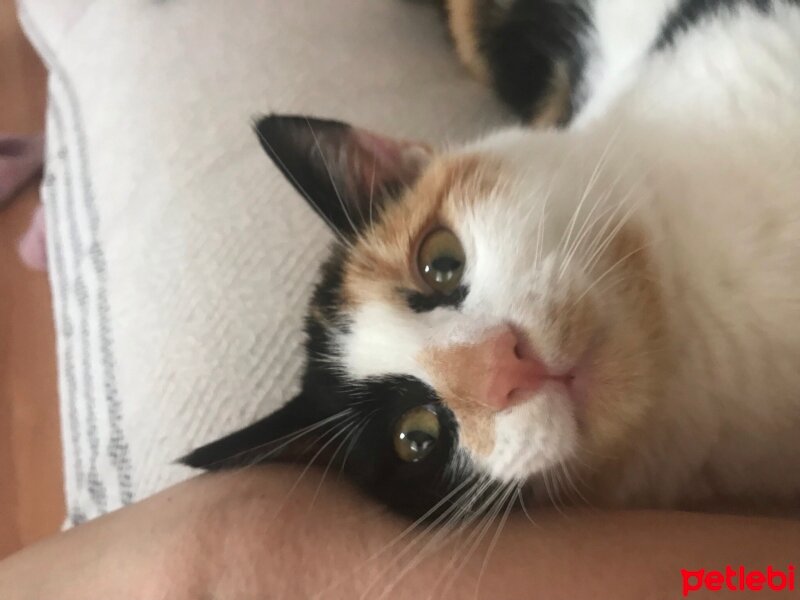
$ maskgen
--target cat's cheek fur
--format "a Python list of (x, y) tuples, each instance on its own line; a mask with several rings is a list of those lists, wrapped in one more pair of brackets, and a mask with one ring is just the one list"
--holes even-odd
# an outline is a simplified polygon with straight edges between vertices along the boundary
[(418, 317), (389, 303), (374, 301), (350, 309), (348, 317), (349, 325), (346, 331), (339, 332), (334, 344), (340, 357), (347, 376), (355, 380), (381, 377), (391, 374), (400, 374), (415, 377), (426, 383), (430, 383), (426, 375), (415, 359), (424, 345), (425, 334), (424, 325)]

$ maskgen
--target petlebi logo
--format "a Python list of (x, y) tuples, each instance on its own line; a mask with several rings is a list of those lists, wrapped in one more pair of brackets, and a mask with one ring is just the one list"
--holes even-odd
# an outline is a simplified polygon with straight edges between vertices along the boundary
[(684, 598), (693, 593), (702, 591), (707, 592), (769, 591), (778, 592), (790, 592), (795, 591), (795, 567), (791, 564), (784, 568), (770, 565), (765, 570), (749, 569), (741, 565), (735, 567), (730, 565), (726, 566), (724, 571), (716, 570), (699, 569), (695, 570), (681, 569)]

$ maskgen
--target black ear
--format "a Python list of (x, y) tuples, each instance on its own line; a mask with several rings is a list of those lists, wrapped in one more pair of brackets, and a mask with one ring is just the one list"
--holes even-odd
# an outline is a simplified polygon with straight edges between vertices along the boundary
[(431, 150), (424, 144), (389, 138), (337, 121), (319, 119), (302, 116), (273, 114), (259, 119), (255, 125), (262, 147), (290, 182), (338, 235), (348, 237), (358, 234), (362, 227), (373, 222), (385, 201), (394, 196), (404, 187), (412, 184), (430, 158)]
[(251, 425), (193, 451), (178, 461), (188, 466), (213, 471), (268, 462), (286, 462), (307, 461), (314, 459), (323, 460), (327, 458), (320, 449), (338, 427), (343, 416), (311, 416), (314, 406), (301, 393), (276, 412)]

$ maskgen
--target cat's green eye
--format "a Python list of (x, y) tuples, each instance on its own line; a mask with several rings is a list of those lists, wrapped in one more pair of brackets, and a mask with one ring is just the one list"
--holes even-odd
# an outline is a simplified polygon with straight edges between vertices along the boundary
[(428, 286), (434, 291), (444, 294), (450, 294), (456, 290), (460, 284), (465, 264), (465, 254), (462, 246), (457, 236), (449, 230), (441, 228), (433, 231), (425, 237), (420, 246), (417, 257), (417, 264), (420, 275)]
[(439, 438), (440, 432), (440, 425), (438, 417), (435, 411), (428, 407), (415, 407), (403, 414), (397, 423), (394, 440), (394, 447), (397, 454), (404, 462), (417, 462), (426, 458), (433, 450)]

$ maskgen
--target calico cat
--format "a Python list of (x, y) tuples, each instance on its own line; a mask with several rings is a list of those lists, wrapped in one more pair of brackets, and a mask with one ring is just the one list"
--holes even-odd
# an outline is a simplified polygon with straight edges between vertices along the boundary
[(797, 504), (800, 485), (800, 0), (449, 0), (448, 13), (457, 51), (476, 75), (491, 83), (526, 122), (443, 154), (417, 141), (393, 140), (340, 122), (270, 114), (255, 125), (266, 154), (338, 236), (306, 314), (307, 363), (300, 393), (277, 413), (188, 455), (184, 463), (212, 470), (275, 460), (316, 461), (342, 470), (375, 496), (402, 513), (427, 518), (476, 514), (501, 504), (575, 500), (610, 507), (694, 507), (753, 501), (757, 507)]

